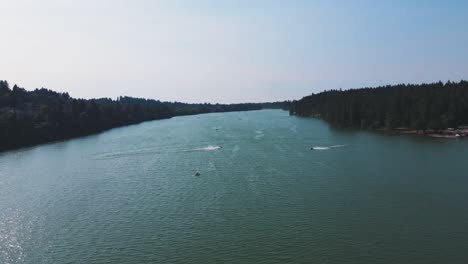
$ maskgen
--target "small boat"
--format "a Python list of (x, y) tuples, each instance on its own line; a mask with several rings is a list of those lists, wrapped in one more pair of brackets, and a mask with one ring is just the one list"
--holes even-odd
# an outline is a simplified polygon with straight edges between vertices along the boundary
[(200, 172), (197, 171), (195, 174), (195, 176), (200, 176)]

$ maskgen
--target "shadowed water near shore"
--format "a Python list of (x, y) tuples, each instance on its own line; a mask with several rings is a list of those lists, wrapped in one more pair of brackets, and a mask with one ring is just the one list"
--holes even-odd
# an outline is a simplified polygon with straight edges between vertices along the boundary
[(323, 121), (291, 116), (279, 109), (179, 117), (115, 129), (93, 136), (2, 153), (0, 157), (0, 263), (305, 263), (463, 263), (468, 257), (467, 170), (466, 155), (468, 141), (425, 138), (415, 136), (332, 129)]

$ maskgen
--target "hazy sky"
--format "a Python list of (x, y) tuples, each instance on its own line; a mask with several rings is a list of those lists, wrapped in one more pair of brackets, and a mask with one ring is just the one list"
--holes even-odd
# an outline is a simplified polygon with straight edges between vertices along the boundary
[(45, 87), (58, 91), (68, 91), (72, 97), (115, 97), (123, 95), (173, 101), (200, 102), (238, 102), (298, 99), (311, 93), (333, 88), (353, 88), (385, 84), (425, 82), (468, 79), (468, 1), (395, 0), (381, 1), (369, 0), (343, 1), (271, 0), (166, 0), (0, 0), (0, 78), (30, 90), (39, 87)]

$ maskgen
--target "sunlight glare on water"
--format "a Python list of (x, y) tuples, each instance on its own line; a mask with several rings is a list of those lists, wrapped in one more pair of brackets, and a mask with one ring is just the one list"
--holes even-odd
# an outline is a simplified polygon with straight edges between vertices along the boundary
[(468, 211), (465, 206), (468, 195), (466, 191), (468, 165), (465, 161), (467, 142), (329, 128), (323, 121), (289, 116), (287, 112), (278, 109), (249, 112), (220, 113), (179, 117), (115, 129), (96, 135), (7, 152), (0, 153), (0, 263), (299, 263), (461, 263), (468, 258)]

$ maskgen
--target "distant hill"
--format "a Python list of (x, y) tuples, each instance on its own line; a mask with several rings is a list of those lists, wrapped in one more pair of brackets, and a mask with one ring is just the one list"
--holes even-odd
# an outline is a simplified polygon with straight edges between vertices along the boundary
[(264, 108), (286, 108), (287, 102), (265, 103), (225, 104), (191, 104), (176, 102), (163, 102), (155, 100), (127, 97), (119, 97), (116, 101), (108, 98), (86, 100), (72, 98), (66, 93), (59, 93), (46, 89), (37, 89), (33, 91), (28, 91), (15, 85), (11, 90), (7, 81), (0, 81), (0, 151), (7, 149), (75, 137), (92, 134), (112, 128), (153, 120), (168, 118), (176, 116), (216, 112), (260, 110)]
[(439, 130), (461, 126), (468, 124), (468, 81), (461, 81), (457, 83), (453, 82), (415, 85), (398, 85), (346, 90), (332, 90), (310, 95), (292, 103), (290, 109), (291, 114), (300, 116), (317, 117), (324, 119), (334, 126), (372, 129), (387, 128), (408, 128), (420, 130)]

